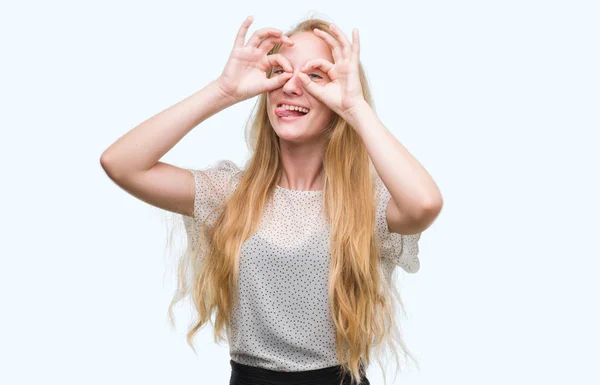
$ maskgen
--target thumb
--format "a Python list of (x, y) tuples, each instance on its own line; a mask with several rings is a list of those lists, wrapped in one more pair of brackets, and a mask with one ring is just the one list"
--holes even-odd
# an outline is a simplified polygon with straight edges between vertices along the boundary
[(319, 101), (323, 102), (321, 95), (322, 87), (313, 82), (307, 74), (299, 71), (298, 75), (302, 83), (304, 88), (314, 97), (318, 99)]

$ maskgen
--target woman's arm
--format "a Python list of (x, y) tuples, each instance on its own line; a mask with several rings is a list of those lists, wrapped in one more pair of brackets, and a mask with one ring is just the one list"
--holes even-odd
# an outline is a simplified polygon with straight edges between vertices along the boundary
[[(257, 30), (245, 44), (245, 37), (252, 20), (251, 16), (244, 21), (237, 33), (234, 46), (222, 74), (214, 81), (192, 95), (143, 122), (122, 136), (104, 151), (100, 158), (101, 165), (109, 177), (118, 185), (133, 196), (159, 208), (193, 217), (195, 190), (195, 181), (193, 175), (187, 170), (159, 161), (171, 149), (190, 131), (207, 118), (229, 106), (280, 86), (291, 76), (291, 66), (285, 58), (278, 54), (266, 55), (277, 44), (294, 45), (292, 40), (282, 35), (282, 31), (270, 27)], [(266, 78), (266, 71), (274, 64), (283, 66), (288, 72), (275, 78)]]
[(329, 26), (334, 36), (315, 28), (314, 33), (321, 38), (331, 47), (335, 63), (322, 59), (307, 62), (300, 71), (305, 72), (312, 68), (319, 68), (330, 76), (332, 81), (323, 86), (313, 82), (305, 73), (300, 74), (304, 87), (313, 95), (331, 108), (351, 125), (363, 141), (379, 177), (391, 195), (386, 211), (387, 227), (393, 232), (404, 234), (416, 234), (428, 228), (438, 215), (443, 205), (441, 193), (435, 182), (425, 169), (392, 134), (383, 124), (365, 99), (360, 81), (360, 43), (358, 29), (354, 29), (352, 35), (353, 43), (333, 24)]
[(220, 88), (217, 81), (213, 81), (203, 88), (185, 99), (153, 116), (126, 133), (117, 140), (102, 153), (100, 160), (102, 167), (113, 180), (119, 180), (137, 173), (148, 171), (191, 130), (203, 121), (218, 112), (235, 103), (232, 99), (225, 94)]
[(386, 210), (386, 217), (390, 231), (402, 234), (415, 234), (423, 231), (431, 225), (440, 213), (443, 205), (443, 199), (440, 191), (436, 183), (427, 171), (418, 161), (383, 124), (371, 107), (364, 102), (360, 107), (356, 108), (355, 113), (348, 121), (363, 140), (375, 168), (384, 185), (390, 193), (391, 197)]
[(218, 81), (213, 81), (205, 87), (178, 103), (148, 119), (122, 136), (103, 152), (100, 159), (101, 165), (109, 177), (124, 190), (133, 196), (158, 208), (193, 217), (194, 206), (195, 186), (193, 175), (187, 170), (159, 161), (173, 147), (190, 131), (204, 120), (236, 102), (221, 91)]

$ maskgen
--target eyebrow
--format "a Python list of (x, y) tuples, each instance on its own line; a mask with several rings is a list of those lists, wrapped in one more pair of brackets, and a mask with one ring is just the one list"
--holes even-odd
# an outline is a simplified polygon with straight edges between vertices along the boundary
[[(318, 68), (313, 68), (313, 71), (317, 71), (322, 73), (326, 75), (328, 74), (322, 70)], [(281, 65), (275, 65), (271, 67), (274, 69), (283, 68)]]

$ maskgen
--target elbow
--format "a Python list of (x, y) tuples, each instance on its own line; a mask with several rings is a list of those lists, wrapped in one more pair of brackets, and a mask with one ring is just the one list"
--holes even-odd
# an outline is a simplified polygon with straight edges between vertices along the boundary
[(424, 221), (431, 223), (437, 218), (441, 211), (443, 206), (443, 200), (441, 196), (434, 199), (430, 199), (423, 203), (422, 208), (423, 217), (428, 218)]
[(106, 170), (107, 169), (109, 164), (109, 160), (107, 155), (106, 152), (103, 152), (100, 157), (100, 164), (102, 168)]
[(118, 173), (119, 175), (118, 168), (114, 162), (111, 158), (109, 154), (108, 155), (106, 151), (100, 155), (100, 164), (102, 168), (110, 179), (115, 180), (119, 179), (118, 178)]

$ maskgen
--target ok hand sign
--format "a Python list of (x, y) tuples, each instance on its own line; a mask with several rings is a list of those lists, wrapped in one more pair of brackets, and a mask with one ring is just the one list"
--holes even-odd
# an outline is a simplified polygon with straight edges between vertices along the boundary
[[(272, 28), (257, 29), (245, 45), (245, 38), (249, 27), (253, 20), (251, 15), (242, 24), (235, 39), (235, 43), (225, 67), (217, 82), (221, 90), (236, 103), (250, 98), (262, 93), (281, 87), (292, 77), (293, 71), (291, 65), (287, 59), (279, 54), (266, 55), (276, 44), (284, 44), (290, 47), (295, 43), (280, 30)], [(266, 73), (271, 66), (281, 66), (286, 72), (276, 77), (267, 78)]]
[[(322, 102), (339, 115), (347, 120), (355, 108), (365, 101), (359, 76), (359, 59), (360, 49), (358, 29), (354, 29), (352, 35), (353, 41), (352, 45), (346, 37), (333, 23), (330, 27), (333, 36), (319, 29), (313, 29), (314, 33), (328, 44), (332, 50), (334, 64), (323, 58), (311, 60), (305, 63), (300, 70), (300, 78), (305, 88), (309, 93)], [(332, 81), (324, 85), (315, 84), (306, 73), (315, 67), (326, 73)]]

